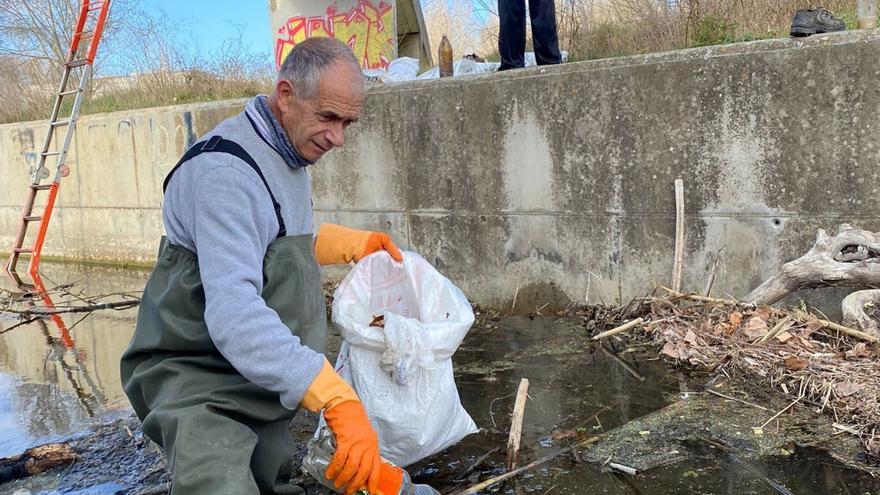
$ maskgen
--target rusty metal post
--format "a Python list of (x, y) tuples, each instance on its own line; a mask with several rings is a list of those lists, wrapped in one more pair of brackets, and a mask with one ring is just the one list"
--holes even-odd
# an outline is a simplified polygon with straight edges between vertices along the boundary
[(872, 29), (877, 27), (877, 0), (857, 0), (857, 24), (859, 29)]

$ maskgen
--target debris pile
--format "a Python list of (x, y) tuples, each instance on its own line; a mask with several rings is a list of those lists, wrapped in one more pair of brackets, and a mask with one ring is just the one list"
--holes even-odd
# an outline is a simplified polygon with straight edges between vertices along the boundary
[(858, 435), (871, 455), (880, 457), (880, 351), (875, 344), (878, 340), (871, 335), (824, 320), (801, 309), (782, 309), (721, 299), (670, 292), (668, 297), (647, 299), (642, 307), (645, 328), (661, 349), (661, 353), (678, 361), (703, 369), (731, 376), (758, 377), (793, 400), (792, 405), (798, 403), (810, 405), (834, 418), (835, 428)]

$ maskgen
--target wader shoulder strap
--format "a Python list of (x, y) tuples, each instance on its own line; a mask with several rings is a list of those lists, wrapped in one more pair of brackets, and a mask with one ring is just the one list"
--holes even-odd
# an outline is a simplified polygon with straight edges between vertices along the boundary
[(271, 199), (279, 227), (279, 231), (277, 237), (282, 237), (286, 235), (286, 228), (281, 213), (281, 208), (274, 195), (260, 168), (253, 158), (237, 143), (223, 138), (216, 134), (207, 140), (198, 142), (191, 146), (167, 175), (163, 183), (163, 193), (166, 189), (171, 177), (180, 166), (189, 160), (202, 153), (209, 152), (220, 152), (230, 154), (245, 162), (257, 173), (264, 185)]

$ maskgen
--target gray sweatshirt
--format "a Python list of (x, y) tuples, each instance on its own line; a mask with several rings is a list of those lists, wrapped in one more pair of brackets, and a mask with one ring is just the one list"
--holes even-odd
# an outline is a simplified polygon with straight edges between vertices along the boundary
[[(201, 153), (182, 166), (172, 175), (165, 193), (163, 219), (168, 241), (196, 253), (206, 300), (205, 319), (211, 338), (222, 355), (246, 378), (257, 385), (280, 394), (281, 402), (287, 408), (296, 409), (309, 385), (323, 366), (323, 356), (300, 343), (261, 297), (263, 286), (263, 257), (279, 230), (272, 203), (260, 178), (246, 163), (228, 153)], [(243, 112), (242, 113), (225, 121), (202, 138), (218, 135), (238, 143), (249, 153), (260, 167), (281, 208), (288, 235), (313, 234), (310, 180), (306, 167), (289, 167), (279, 154), (261, 138)]]

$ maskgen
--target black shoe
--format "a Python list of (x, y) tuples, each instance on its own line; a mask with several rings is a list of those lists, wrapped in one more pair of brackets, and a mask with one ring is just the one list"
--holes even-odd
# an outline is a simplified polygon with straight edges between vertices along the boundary
[(793, 17), (790, 34), (795, 37), (809, 36), (814, 34), (830, 32), (841, 31), (845, 30), (845, 22), (834, 17), (832, 13), (822, 8), (806, 10), (798, 10)]

